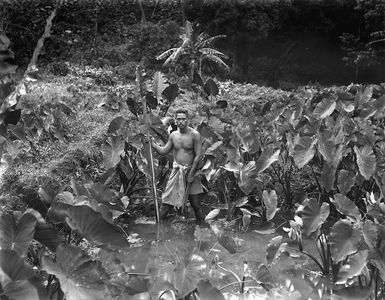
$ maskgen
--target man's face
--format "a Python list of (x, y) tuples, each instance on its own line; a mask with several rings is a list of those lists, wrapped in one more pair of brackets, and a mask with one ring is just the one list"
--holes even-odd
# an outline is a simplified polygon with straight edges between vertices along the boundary
[(176, 123), (178, 127), (178, 128), (182, 128), (182, 129), (187, 127), (188, 123), (188, 120), (186, 114), (182, 113), (177, 113), (176, 118)]

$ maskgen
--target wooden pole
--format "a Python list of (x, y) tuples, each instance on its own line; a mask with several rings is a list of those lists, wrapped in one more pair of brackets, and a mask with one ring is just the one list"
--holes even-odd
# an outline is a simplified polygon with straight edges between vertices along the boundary
[[(142, 69), (140, 65), (138, 65), (136, 69), (136, 77), (139, 88), (140, 97), (142, 102), (143, 108), (143, 113), (144, 121), (146, 126), (147, 136), (150, 137), (150, 126), (149, 119), (147, 113), (146, 99), (143, 95), (142, 82)], [(149, 147), (150, 163), (151, 166), (152, 184), (153, 191), (154, 197), (156, 216), (156, 223), (159, 223), (160, 219), (159, 214), (158, 202), (156, 189), (155, 174), (153, 159), (151, 142), (148, 143)]]

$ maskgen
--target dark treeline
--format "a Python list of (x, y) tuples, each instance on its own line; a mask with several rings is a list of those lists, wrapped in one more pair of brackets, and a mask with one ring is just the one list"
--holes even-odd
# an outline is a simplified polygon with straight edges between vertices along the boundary
[[(322, 84), (347, 84), (353, 81), (378, 83), (385, 81), (385, 42), (369, 43), (384, 38), (385, 20), (385, 3), (381, 0), (327, 0), (311, 1), (301, 0), (241, 1), (229, 0), (225, 1), (185, 0), (172, 1), (104, 0), (65, 0), (62, 4), (55, 20), (52, 35), (45, 49), (44, 58), (50, 61), (60, 58), (68, 60), (88, 60), (93, 63), (102, 65), (109, 64), (121, 70), (130, 70), (132, 64), (142, 60), (149, 68), (157, 68), (161, 66), (161, 62), (156, 61), (155, 56), (163, 51), (180, 43), (179, 34), (184, 18), (194, 23), (195, 30), (204, 31), (211, 35), (226, 34), (227, 38), (217, 42), (216, 47), (229, 56), (230, 72), (216, 70), (217, 75), (239, 81), (255, 82), (276, 86), (303, 84), (318, 82)], [(19, 1), (3, 0), (1, 7), (1, 26), (13, 42), (17, 60), (21, 64), (25, 64), (43, 30), (46, 18), (54, 4), (51, 0), (29, 0)]]

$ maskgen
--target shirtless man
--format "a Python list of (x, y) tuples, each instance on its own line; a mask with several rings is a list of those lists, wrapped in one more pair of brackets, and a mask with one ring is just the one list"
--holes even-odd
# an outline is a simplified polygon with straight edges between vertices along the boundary
[(184, 109), (178, 109), (175, 113), (175, 118), (178, 130), (171, 133), (167, 143), (163, 146), (158, 145), (151, 139), (151, 145), (160, 155), (165, 155), (172, 151), (174, 158), (173, 168), (162, 196), (162, 204), (160, 212), (160, 219), (165, 219), (174, 206), (178, 207), (182, 207), (185, 193), (186, 193), (186, 182), (188, 187), (187, 192), (189, 193), (188, 198), (195, 214), (196, 219), (199, 223), (204, 219), (200, 210), (201, 203), (200, 203), (203, 191), (199, 176), (195, 176), (199, 161), (202, 157), (202, 146), (200, 134), (194, 129), (188, 126), (188, 112)]

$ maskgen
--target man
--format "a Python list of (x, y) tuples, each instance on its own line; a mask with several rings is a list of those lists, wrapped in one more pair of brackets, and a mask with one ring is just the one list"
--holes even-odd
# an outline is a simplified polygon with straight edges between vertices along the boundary
[[(162, 195), (162, 204), (160, 212), (160, 219), (165, 219), (174, 206), (179, 208), (183, 206), (186, 193), (194, 211), (197, 222), (202, 222), (204, 218), (200, 210), (201, 203), (200, 203), (203, 191), (202, 185), (199, 176), (195, 176), (199, 161), (202, 157), (202, 147), (201, 138), (199, 132), (188, 126), (188, 112), (184, 109), (178, 109), (175, 113), (175, 119), (178, 130), (171, 133), (165, 146), (161, 146), (155, 143), (152, 139), (150, 141), (152, 146), (160, 155), (166, 155), (172, 151), (174, 159), (173, 168), (170, 175), (165, 189)], [(145, 141), (149, 141), (148, 137)]]

